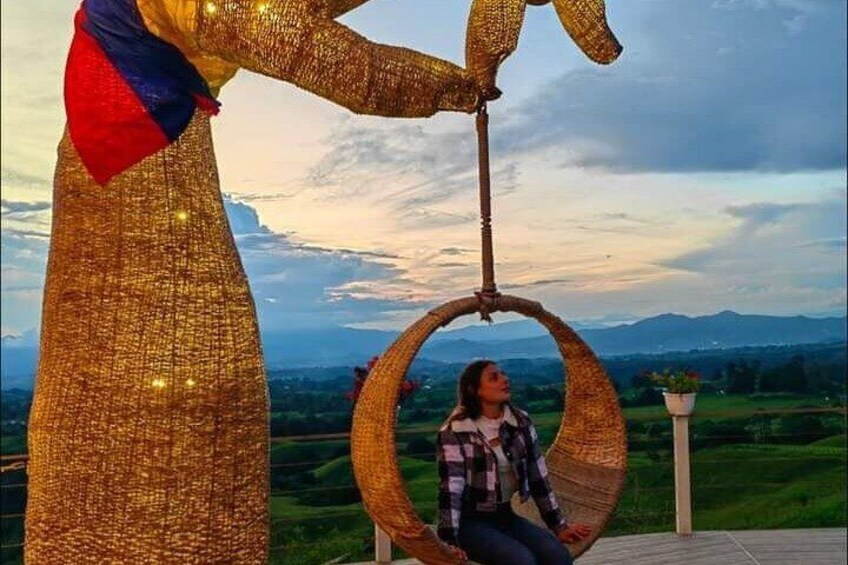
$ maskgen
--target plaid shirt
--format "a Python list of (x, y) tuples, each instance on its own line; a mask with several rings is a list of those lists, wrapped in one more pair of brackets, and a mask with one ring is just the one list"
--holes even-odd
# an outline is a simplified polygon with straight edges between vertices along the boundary
[[(439, 431), (437, 442), (437, 456), (440, 479), (439, 498), (438, 534), (441, 540), (456, 545), (462, 510), (494, 512), (497, 508), (500, 489), (496, 456), (473, 420), (455, 411)], [(504, 409), (504, 422), (500, 429), (501, 445), (515, 472), (520, 499), (523, 503), (532, 495), (543, 519), (549, 528), (556, 531), (566, 524), (547, 478), (547, 471), (534, 426), (526, 413), (506, 405)]]

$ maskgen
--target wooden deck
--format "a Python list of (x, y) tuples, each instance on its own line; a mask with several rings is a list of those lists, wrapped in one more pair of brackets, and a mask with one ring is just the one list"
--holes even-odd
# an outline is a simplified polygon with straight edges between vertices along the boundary
[[(842, 528), (827, 529), (805, 529), (750, 531), (721, 531), (697, 532), (690, 538), (678, 538), (674, 533), (662, 533), (602, 538), (583, 556), (576, 562), (580, 565), (610, 565), (619, 563), (629, 565), (799, 565), (842, 565), (846, 564), (846, 529)], [(411, 565), (421, 563), (416, 560), (394, 561), (395, 565)]]

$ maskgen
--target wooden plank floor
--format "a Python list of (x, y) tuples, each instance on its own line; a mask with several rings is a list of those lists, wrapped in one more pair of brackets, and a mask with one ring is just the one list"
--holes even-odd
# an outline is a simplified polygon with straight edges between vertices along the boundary
[[(846, 529), (842, 528), (827, 529), (809, 529), (750, 531), (727, 531), (697, 532), (690, 538), (679, 538), (673, 533), (650, 534), (602, 538), (583, 556), (576, 562), (580, 565), (612, 565), (616, 564), (637, 565), (788, 565), (845, 565), (848, 561), (846, 553)], [(412, 565), (421, 563), (416, 560), (395, 561), (394, 565)]]

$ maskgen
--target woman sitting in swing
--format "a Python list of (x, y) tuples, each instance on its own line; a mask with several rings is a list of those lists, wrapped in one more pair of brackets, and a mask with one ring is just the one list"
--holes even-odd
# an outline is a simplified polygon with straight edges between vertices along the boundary
[[(491, 360), (478, 360), (468, 365), (459, 377), (457, 397), (459, 402), (438, 433), (437, 452), (440, 479), (438, 533), (462, 562), (470, 559), (486, 565), (567, 565), (574, 562), (564, 544), (578, 541), (590, 534), (590, 527), (580, 524), (567, 524), (549, 484), (545, 462), (534, 426), (526, 413), (512, 406), (508, 376)], [(516, 491), (524, 502), (531, 494), (550, 532), (513, 513), (510, 500)]]

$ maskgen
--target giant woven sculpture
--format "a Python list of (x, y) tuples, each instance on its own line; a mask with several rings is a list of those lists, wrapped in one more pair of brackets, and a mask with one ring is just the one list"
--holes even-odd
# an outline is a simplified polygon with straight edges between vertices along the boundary
[(288, 81), (358, 112), (392, 116), (428, 116), (439, 110), (473, 111), (480, 92), (463, 68), (407, 49), (372, 44), (333, 19), (365, 0), (86, 0), (78, 14), (66, 75), (67, 128), (60, 144), (55, 179), (53, 228), (45, 291), (40, 358), (30, 425), (29, 499), (26, 518), (26, 559), (29, 564), (90, 563), (262, 563), (267, 557), (268, 520), (267, 394), (254, 306), (223, 210), (208, 118), (218, 110), (217, 91), (241, 67)]
[[(536, 320), (550, 332), (562, 356), (565, 367), (566, 410), (558, 433), (546, 456), (552, 487), (569, 521), (591, 525), (592, 535), (568, 548), (575, 557), (584, 552), (600, 536), (616, 505), (623, 486), (627, 455), (625, 427), (615, 390), (596, 356), (571, 328), (536, 302), (498, 293), (494, 278), (490, 198), (488, 120), (485, 106), (479, 109), (477, 120), (482, 230), (482, 286), (477, 295), (448, 302), (434, 309), (410, 326), (387, 350), (371, 372), (357, 402), (352, 429), (352, 459), (355, 476), (367, 510), (377, 524), (403, 549), (427, 564), (454, 564), (456, 558), (419, 517), (405, 491), (395, 451), (396, 408), (401, 385), (417, 352), (435, 331), (460, 317), (479, 312), (485, 320), (494, 312), (513, 312)], [(499, 63), (515, 49), (525, 7), (524, 0), (473, 0), (467, 40), (467, 64), (485, 92), (495, 90), (495, 76)], [(622, 51), (606, 25), (603, 1), (556, 0), (555, 5), (565, 27), (585, 53), (597, 62), (608, 63)], [(517, 495), (513, 500), (517, 512), (543, 524), (532, 501), (520, 506)]]

